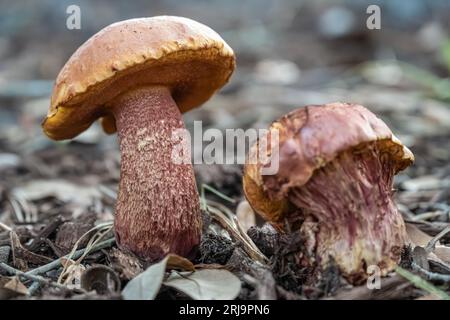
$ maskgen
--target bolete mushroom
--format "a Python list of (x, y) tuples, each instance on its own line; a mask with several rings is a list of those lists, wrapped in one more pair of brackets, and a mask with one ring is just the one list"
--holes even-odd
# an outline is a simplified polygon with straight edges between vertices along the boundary
[(46, 135), (55, 140), (71, 139), (86, 129), (97, 119), (101, 117), (104, 131), (108, 133), (118, 132), (121, 156), (121, 173), (115, 220), (115, 230), (117, 242), (121, 248), (129, 250), (141, 257), (150, 260), (156, 260), (170, 252), (188, 257), (200, 240), (201, 232), (201, 221), (198, 195), (192, 165), (173, 163), (172, 152), (177, 141), (172, 136), (173, 131), (184, 127), (181, 114), (205, 102), (221, 87), (227, 82), (235, 67), (235, 58), (232, 50), (216, 32), (204, 25), (186, 18), (169, 16), (123, 20), (108, 26), (87, 40), (71, 57), (59, 73), (53, 90), (50, 109), (43, 123), (43, 129)]
[[(393, 176), (410, 165), (414, 159), (413, 155), (393, 134), (386, 124), (362, 105), (342, 103), (332, 103), (324, 105), (307, 106), (293, 111), (274, 122), (265, 138), (270, 148), (264, 149), (269, 160), (265, 162), (254, 156), (259, 149), (258, 142), (250, 149), (244, 171), (243, 184), (245, 195), (253, 209), (282, 232), (300, 232), (304, 239), (304, 250), (297, 255), (299, 264), (303, 266), (314, 266), (323, 269), (334, 261), (344, 276), (351, 282), (356, 283), (367, 278), (367, 269), (370, 265), (379, 266), (382, 276), (392, 270), (398, 262), (407, 239), (404, 222), (393, 201)], [(272, 161), (279, 161), (279, 171), (271, 175), (261, 175), (261, 169), (269, 165), (273, 166)], [(278, 132), (278, 141), (271, 138), (274, 132)]]

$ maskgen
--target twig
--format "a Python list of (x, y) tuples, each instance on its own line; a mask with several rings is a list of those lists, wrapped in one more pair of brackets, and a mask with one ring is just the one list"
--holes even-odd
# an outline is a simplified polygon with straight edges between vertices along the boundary
[[(227, 196), (218, 190), (212, 187), (207, 184), (202, 184), (201, 187), (201, 189), (203, 189), (213, 193), (214, 194), (219, 197), (226, 201), (231, 202), (229, 203), (235, 204), (236, 202), (235, 200)], [(204, 195), (204, 190), (203, 193)]]
[(433, 285), (424, 279), (416, 275), (415, 275), (408, 271), (400, 267), (396, 267), (396, 273), (405, 278), (415, 285), (416, 287), (420, 288), (445, 300), (450, 300), (450, 298), (447, 293), (437, 288)]
[(425, 248), (426, 251), (429, 252), (433, 251), (437, 242), (448, 233), (450, 233), (450, 226), (440, 232), (435, 236), (431, 239)]
[(32, 252), (25, 248), (21, 243), (19, 236), (13, 231), (11, 232), (10, 233), (10, 242), (12, 250), (14, 265), (16, 262), (16, 258), (20, 258), (25, 260), (31, 263), (39, 265), (42, 264), (47, 263), (51, 261), (51, 259), (45, 256), (40, 255)]
[(0, 223), (0, 228), (4, 229), (6, 231), (11, 232), (13, 231), (12, 228), (11, 228), (5, 224), (1, 222)]
[(63, 285), (53, 282), (41, 276), (31, 274), (23, 272), (12, 267), (3, 262), (1, 263), (0, 264), (0, 268), (13, 275), (16, 275), (27, 279), (32, 280), (40, 284), (42, 284), (56, 287), (58, 288), (67, 289), (67, 287)]
[(17, 221), (17, 222), (22, 223), (24, 222), (24, 219), (22, 211), (16, 200), (14, 198), (10, 197), (9, 200), (11, 206), (13, 210), (13, 212)]
[(30, 296), (34, 295), (36, 291), (40, 288), (41, 283), (37, 281), (36, 281), (32, 283), (28, 289), (28, 292)]
[[(71, 256), (67, 255), (66, 256), (59, 258), (52, 262), (27, 272), (27, 274), (33, 274), (31, 275), (41, 274), (45, 273), (61, 266), (62, 266), (62, 260), (65, 259), (69, 259), (70, 257)], [(110, 238), (112, 239), (109, 239), (99, 243), (91, 248), (89, 252), (91, 253), (105, 248), (109, 247), (115, 243), (115, 238)], [(76, 259), (82, 256), (85, 252), (86, 248), (85, 248), (75, 251), (75, 252), (71, 257), (72, 259)]]
[[(88, 243), (85, 248), (85, 252), (78, 258), (74, 265), (65, 264), (63, 270), (59, 276), (58, 283), (62, 282), (64, 277), (70, 273), (74, 266), (79, 264), (90, 251), (93, 246), (100, 242), (100, 241), (113, 227), (112, 222), (108, 222), (106, 223), (100, 224), (92, 228), (81, 236), (77, 241), (68, 256), (68, 260), (74, 259), (73, 255), (83, 238), (93, 231), (98, 230), (90, 239)], [(67, 278), (66, 281), (70, 281)]]
[(237, 217), (232, 211), (222, 204), (211, 200), (206, 200), (207, 204), (209, 208), (213, 207), (218, 210), (224, 215), (227, 220), (233, 228), (237, 230), (242, 238), (244, 239), (246, 243), (252, 247), (255, 251), (259, 252), (259, 249), (253, 242), (242, 227)]
[(440, 281), (446, 283), (450, 282), (450, 275), (443, 274), (431, 272), (421, 267), (421, 266), (414, 262), (412, 262), (411, 265), (414, 270), (422, 274), (427, 280), (434, 281)]
[[(76, 251), (71, 255), (70, 254), (60, 258), (50, 263), (37, 268), (30, 271), (25, 274), (29, 275), (33, 275), (42, 274), (52, 270), (61, 266), (62, 266), (62, 260), (71, 258), (72, 259), (76, 259), (82, 257), (88, 249), (89, 254), (103, 249), (109, 247), (115, 243), (115, 238), (110, 239), (106, 240), (95, 245), (90, 248), (86, 248), (80, 249)], [(40, 282), (34, 282), (29, 288), (30, 295), (35, 293), (40, 287)]]
[(422, 213), (423, 214), (418, 214), (411, 218), (413, 221), (417, 221), (426, 220), (444, 215), (448, 214), (446, 213), (448, 212), (441, 211), (437, 210), (439, 211), (434, 211)]
[(254, 248), (254, 244), (249, 243), (242, 235), (239, 229), (235, 226), (233, 222), (228, 219), (221, 211), (216, 208), (207, 206), (207, 211), (212, 214), (212, 216), (216, 221), (220, 223), (222, 227), (226, 229), (237, 241), (241, 242), (245, 251), (249, 256), (258, 261), (264, 264), (267, 263), (268, 260), (259, 250)]
[(35, 206), (29, 203), (29, 202), (23, 194), (23, 192), (19, 191), (14, 191), (10, 194), (21, 208), (22, 208), (22, 212), (24, 213), (24, 222), (29, 223), (33, 223), (37, 221), (37, 210)]

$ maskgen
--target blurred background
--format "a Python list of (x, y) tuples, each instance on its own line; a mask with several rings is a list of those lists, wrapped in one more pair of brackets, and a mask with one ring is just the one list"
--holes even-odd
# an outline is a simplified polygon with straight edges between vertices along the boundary
[[(412, 219), (423, 213), (436, 212), (426, 219), (448, 221), (448, 203), (450, 191), (450, 0), (320, 1), (283, 0), (204, 1), (146, 0), (121, 1), (101, 0), (96, 1), (0, 0), (0, 221), (11, 223), (42, 223), (58, 214), (76, 218), (96, 205), (102, 219), (111, 218), (115, 190), (118, 182), (120, 157), (115, 136), (106, 136), (97, 124), (73, 141), (53, 142), (43, 135), (40, 124), (47, 112), (53, 82), (64, 63), (81, 44), (102, 28), (114, 22), (135, 17), (163, 15), (181, 15), (200, 21), (217, 31), (235, 51), (237, 58), (237, 69), (227, 86), (202, 107), (184, 115), (190, 129), (194, 120), (203, 120), (203, 125), (222, 129), (233, 128), (266, 127), (271, 121), (297, 107), (336, 101), (361, 103), (383, 118), (398, 136), (416, 155), (416, 164), (398, 177), (396, 184), (399, 190), (398, 197), (403, 213)], [(236, 199), (242, 198), (240, 166), (195, 166), (199, 183), (205, 183)], [(366, 26), (367, 8), (371, 3), (381, 7), (381, 30), (369, 30)], [(74, 4), (81, 8), (81, 30), (70, 30), (66, 28), (67, 7)], [(109, 191), (110, 201), (104, 201)]]

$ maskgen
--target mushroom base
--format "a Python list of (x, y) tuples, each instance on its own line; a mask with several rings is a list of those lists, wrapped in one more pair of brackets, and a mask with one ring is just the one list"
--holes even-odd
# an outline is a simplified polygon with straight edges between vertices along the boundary
[(372, 265), (379, 267), (381, 275), (385, 275), (394, 268), (399, 261), (402, 250), (407, 238), (403, 218), (397, 209), (393, 200), (393, 178), (395, 171), (395, 163), (383, 149), (382, 142), (346, 151), (324, 167), (316, 171), (306, 185), (291, 189), (289, 199), (297, 210), (287, 215), (287, 223), (291, 230), (300, 230), (306, 239), (306, 251), (299, 256), (301, 265), (317, 265), (325, 268), (331, 260), (337, 264), (345, 277), (352, 283), (357, 283), (367, 278), (367, 268)]
[(112, 108), (119, 136), (121, 157), (121, 176), (116, 207), (115, 228), (117, 243), (122, 249), (129, 250), (145, 260), (157, 260), (170, 252), (189, 257), (200, 241), (201, 233), (201, 221), (199, 200), (192, 164), (176, 164), (172, 159), (172, 153), (178, 142), (171, 136), (175, 129), (184, 129), (181, 114), (168, 89), (161, 87), (149, 87), (134, 90), (116, 99)]

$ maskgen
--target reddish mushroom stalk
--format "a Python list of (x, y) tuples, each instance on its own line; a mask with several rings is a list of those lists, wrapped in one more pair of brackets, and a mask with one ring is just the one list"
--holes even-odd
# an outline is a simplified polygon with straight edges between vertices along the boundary
[(198, 195), (193, 170), (191, 164), (174, 164), (171, 158), (173, 148), (175, 143), (171, 136), (174, 130), (184, 128), (180, 111), (167, 87), (145, 87), (128, 92), (117, 99), (114, 103), (113, 111), (120, 141), (121, 161), (121, 175), (116, 210), (115, 229), (119, 245), (141, 256), (152, 260), (157, 259), (170, 252), (188, 256), (199, 242), (201, 226)]

